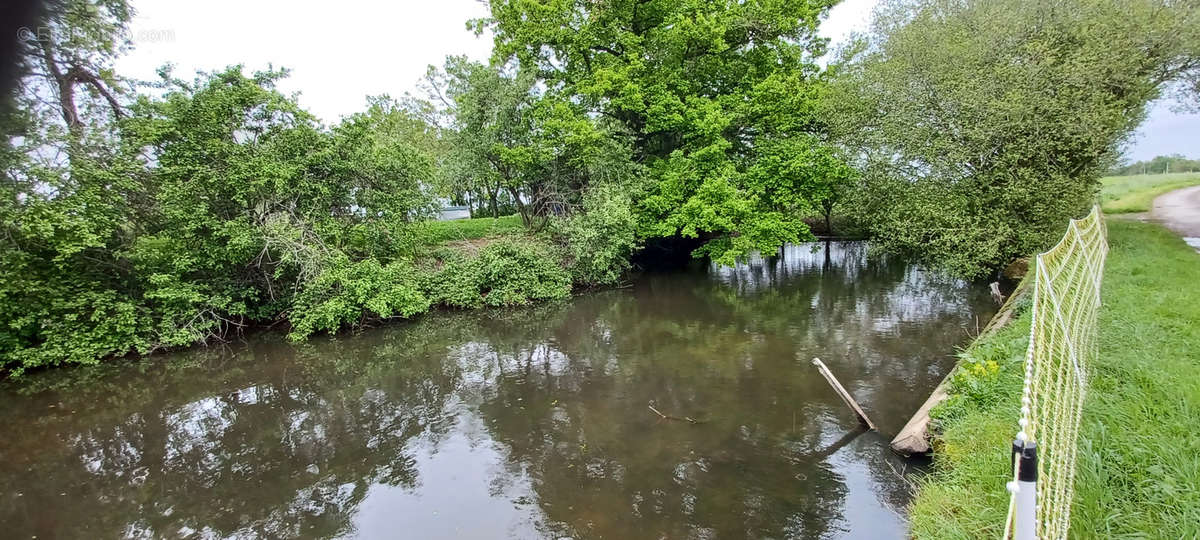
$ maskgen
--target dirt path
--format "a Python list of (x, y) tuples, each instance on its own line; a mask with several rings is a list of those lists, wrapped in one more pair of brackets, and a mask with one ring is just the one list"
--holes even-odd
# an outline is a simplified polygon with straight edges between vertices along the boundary
[(1200, 185), (1169, 192), (1156, 198), (1149, 214), (1149, 221), (1157, 222), (1183, 237), (1188, 244), (1200, 250)]

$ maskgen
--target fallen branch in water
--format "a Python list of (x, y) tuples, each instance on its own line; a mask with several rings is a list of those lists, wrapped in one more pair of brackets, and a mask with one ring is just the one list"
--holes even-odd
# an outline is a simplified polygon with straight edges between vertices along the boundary
[(670, 415), (665, 414), (655, 408), (652, 404), (648, 404), (648, 408), (653, 412), (663, 419), (667, 420), (684, 421), (688, 422), (692, 424), (699, 424), (705, 422), (696, 420), (690, 417), (678, 417)]
[(854, 399), (837, 380), (832, 373), (819, 358), (813, 358), (812, 364), (817, 367), (820, 373), (829, 383), (842, 400), (849, 406), (863, 424), (872, 430), (878, 431), (876, 427), (869, 419), (865, 413)]

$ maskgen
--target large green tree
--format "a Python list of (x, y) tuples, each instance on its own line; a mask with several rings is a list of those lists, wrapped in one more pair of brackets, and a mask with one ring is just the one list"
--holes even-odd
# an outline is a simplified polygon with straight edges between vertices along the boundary
[(891, 2), (880, 11), (871, 34), (848, 51), (858, 57), (841, 64), (825, 116), (836, 125), (837, 139), (851, 151), (864, 174), (864, 208), (878, 246), (927, 258), (966, 276), (979, 276), (1013, 259), (1046, 249), (1062, 234), (1068, 218), (1081, 216), (1093, 202), (1099, 177), (1115, 160), (1120, 146), (1143, 119), (1146, 105), (1172, 82), (1195, 74), (1200, 63), (1200, 15), (1195, 1), (1134, 0), (1121, 2), (1094, 0), (921, 0)]
[[(788, 132), (776, 136), (822, 134), (811, 103), (821, 72), (813, 60), (824, 52), (826, 41), (815, 36), (819, 20), (835, 2), (831, 0), (718, 2), (695, 0), (621, 0), (600, 3), (577, 0), (495, 0), (490, 3), (491, 17), (474, 22), (478, 30), (488, 29), (495, 35), (495, 59), (500, 62), (516, 61), (523, 69), (536, 70), (548, 90), (563, 94), (630, 140), (634, 159), (646, 166), (653, 181), (648, 195), (639, 199), (639, 227), (642, 237), (688, 236), (709, 240), (701, 252), (728, 263), (752, 250), (772, 251), (782, 243), (807, 238), (810, 234), (802, 220), (805, 208), (796, 204), (789, 190), (764, 189), (761, 175), (745, 174), (760, 138), (769, 135), (772, 125), (788, 125)], [(781, 88), (790, 96), (789, 120), (781, 123), (765, 100), (777, 97)]]

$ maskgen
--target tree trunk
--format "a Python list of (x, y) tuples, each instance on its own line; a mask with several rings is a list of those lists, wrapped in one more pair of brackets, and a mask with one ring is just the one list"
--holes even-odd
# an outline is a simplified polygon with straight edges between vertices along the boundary
[(42, 59), (50, 76), (54, 81), (57, 88), (60, 111), (68, 130), (77, 141), (79, 137), (80, 122), (74, 96), (74, 84), (60, 68), (54, 56), (51, 44), (48, 39), (39, 39), (42, 51)]
[(522, 218), (523, 225), (527, 228), (531, 227), (531, 217), (528, 209), (520, 198), (519, 193), (516, 189), (510, 187), (508, 190), (514, 199), (515, 204)]
[(822, 202), (822, 207), (826, 229), (825, 233), (828, 237), (833, 235), (831, 221), (831, 216), (834, 203), (830, 198)]

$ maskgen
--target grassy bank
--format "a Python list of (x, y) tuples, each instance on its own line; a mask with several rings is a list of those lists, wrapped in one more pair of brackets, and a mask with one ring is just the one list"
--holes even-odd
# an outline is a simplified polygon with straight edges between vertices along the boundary
[(1104, 212), (1110, 214), (1142, 212), (1149, 211), (1154, 198), (1166, 192), (1185, 187), (1200, 184), (1200, 173), (1173, 173), (1169, 174), (1118, 176), (1102, 178), (1101, 204)]
[(419, 230), (420, 240), (427, 245), (434, 245), (446, 242), (466, 240), (474, 240), (487, 237), (519, 232), (524, 230), (520, 215), (511, 215), (498, 218), (484, 217), (480, 218), (425, 222)]
[[(1072, 538), (1144, 537), (1193, 538), (1200, 536), (1200, 398), (1200, 326), (1200, 256), (1177, 237), (1157, 225), (1113, 220), (1109, 222), (1110, 253), (1104, 277), (1104, 301), (1099, 323), (1101, 350), (1085, 405), (1072, 522)], [(936, 472), (924, 481), (911, 511), (912, 535), (919, 538), (965, 538), (1000, 537), (1008, 504), (1004, 484), (1009, 474), (1009, 446), (1016, 429), (1023, 355), (1030, 321), (1026, 313), (1006, 329), (973, 345), (964, 355), (948, 401), (934, 412), (942, 434), (935, 456)]]

